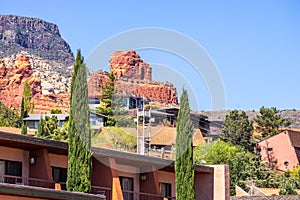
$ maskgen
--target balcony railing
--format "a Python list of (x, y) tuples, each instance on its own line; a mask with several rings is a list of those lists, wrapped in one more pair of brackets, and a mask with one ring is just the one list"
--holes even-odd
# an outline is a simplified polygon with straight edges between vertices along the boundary
[[(21, 185), (46, 188), (53, 189), (54, 189), (56, 183), (53, 181), (39, 179), (14, 176), (8, 175), (0, 174), (0, 183), (4, 183)], [(176, 200), (176, 198), (174, 197), (165, 197), (165, 198), (160, 195), (145, 193), (131, 191), (123, 190), (123, 194), (124, 200)], [(108, 187), (104, 187), (92, 186), (91, 194), (102, 195), (106, 196), (106, 200), (111, 200), (112, 198), (112, 193), (111, 188)], [(60, 185), (60, 189), (62, 190), (66, 190), (66, 183), (59, 183)]]
[(25, 185), (38, 187), (49, 188), (53, 188), (55, 187), (55, 183), (54, 181), (42, 180), (43, 179), (29, 178), (21, 177), (8, 175), (0, 174), (0, 183), (5, 183), (21, 185)]
[(176, 198), (174, 197), (163, 197), (160, 195), (146, 193), (130, 191), (126, 190), (124, 190), (122, 191), (124, 200), (176, 200)]
[(106, 200), (111, 200), (112, 195), (111, 188), (105, 187), (92, 186), (92, 190), (91, 193), (94, 194), (99, 195), (97, 194), (104, 195), (106, 198)]

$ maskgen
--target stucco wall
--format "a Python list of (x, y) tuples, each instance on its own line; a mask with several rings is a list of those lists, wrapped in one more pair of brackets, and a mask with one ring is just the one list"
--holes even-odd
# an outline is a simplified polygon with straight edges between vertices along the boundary
[(15, 161), (22, 162), (22, 177), (28, 178), (29, 174), (29, 152), (24, 150), (13, 148), (6, 147), (0, 146), (0, 159), (3, 160)]
[[(93, 167), (92, 172), (92, 185), (94, 186), (107, 187), (111, 188), (112, 186), (112, 179), (113, 179), (111, 170), (109, 167), (98, 160), (94, 158), (91, 160), (93, 161), (92, 166)], [(108, 162), (108, 161), (109, 160), (105, 161)]]
[(171, 190), (172, 194), (172, 197), (175, 197), (176, 196), (176, 192), (175, 177), (175, 173), (163, 171), (157, 171), (156, 173), (158, 182), (161, 183), (168, 183), (172, 184), (172, 190), (171, 188), (172, 192)]
[[(259, 143), (259, 145), (261, 149), (260, 156), (261, 154), (262, 159), (268, 161), (268, 155), (273, 161), (277, 160), (278, 161), (276, 165), (277, 170), (285, 171), (288, 169), (292, 170), (298, 163), (298, 162), (294, 147), (292, 145), (287, 131), (285, 131), (281, 133), (270, 138)], [(287, 161), (290, 164), (287, 166), (283, 165), (285, 164), (283, 163)], [(268, 152), (268, 148), (272, 148), (273, 150)]]
[(119, 177), (122, 176), (122, 177), (126, 177), (133, 178), (134, 180), (134, 191), (136, 192), (140, 192), (140, 189), (139, 184), (140, 186), (139, 173), (138, 175), (139, 169), (136, 167), (134, 167), (125, 165), (117, 164), (117, 168)]
[(49, 155), (50, 166), (58, 167), (63, 168), (67, 168), (68, 166), (68, 157), (64, 155), (61, 155), (49, 153), (48, 155)]
[(45, 200), (48, 198), (40, 198), (26, 197), (17, 196), (5, 195), (0, 195), (0, 199), (11, 200)]
[[(214, 200), (214, 174), (195, 174), (195, 192), (196, 200)], [(219, 200), (220, 199), (215, 199), (215, 200)]]

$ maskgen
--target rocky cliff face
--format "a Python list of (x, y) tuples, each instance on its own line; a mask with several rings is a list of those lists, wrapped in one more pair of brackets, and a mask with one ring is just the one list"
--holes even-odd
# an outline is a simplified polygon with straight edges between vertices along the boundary
[(1, 58), (7, 57), (13, 54), (15, 54), (23, 50), (27, 51), (29, 53), (40, 57), (45, 60), (54, 61), (61, 63), (65, 65), (72, 65), (74, 61), (74, 57), (71, 51), (70, 47), (67, 43), (61, 36), (58, 29), (57, 25), (44, 21), (40, 19), (25, 17), (16, 16), (10, 15), (0, 15), (0, 54)]
[[(20, 108), (24, 84), (28, 82), (33, 92), (33, 99), (35, 103), (35, 112), (48, 112), (53, 108), (59, 108), (66, 112), (69, 107), (69, 99), (70, 85), (74, 59), (70, 47), (60, 34), (57, 25), (44, 21), (40, 19), (8, 15), (0, 15), (0, 99), (6, 106)], [(152, 69), (148, 63), (144, 62), (138, 54), (132, 50), (127, 51), (117, 51), (113, 53), (110, 59), (110, 69), (114, 74), (116, 78), (115, 85), (118, 91), (127, 94), (140, 95), (156, 102), (170, 104), (177, 104), (177, 97), (176, 88), (171, 84), (156, 82), (152, 81)], [(99, 97), (100, 93), (99, 89), (101, 85), (109, 80), (107, 72), (97, 72), (90, 78), (88, 86), (90, 96)]]
[[(118, 92), (129, 95), (137, 95), (142, 96), (156, 103), (152, 105), (159, 106), (165, 104), (178, 104), (178, 98), (176, 89), (173, 84), (169, 83), (165, 83), (152, 81), (152, 69), (149, 64), (144, 62), (137, 53), (133, 50), (126, 51), (117, 51), (113, 53), (110, 59), (110, 69), (116, 77), (115, 86)], [(100, 92), (90, 92), (91, 91), (99, 91), (101, 84), (108, 80), (108, 76), (107, 72), (98, 72), (91, 77), (88, 85), (89, 85), (89, 96), (100, 97)]]
[(69, 104), (69, 93), (51, 94), (43, 94), (42, 89), (42, 83), (41, 79), (34, 75), (34, 71), (32, 67), (31, 57), (27, 55), (19, 55), (16, 59), (13, 65), (7, 65), (4, 59), (0, 60), (0, 101), (4, 103), (8, 107), (20, 108), (23, 92), (24, 85), (27, 81), (32, 90), (32, 94), (35, 105), (35, 112), (46, 112), (51, 110), (51, 108), (59, 108), (64, 111), (68, 110)]
[(127, 51), (116, 51), (111, 55), (110, 60), (110, 71), (114, 73), (114, 75), (117, 80), (121, 78), (128, 78), (138, 80), (151, 81), (152, 79), (152, 69), (149, 65), (149, 64), (143, 61), (137, 53), (133, 50), (129, 50)]
[(44, 112), (48, 111), (52, 108), (68, 109), (68, 96), (74, 60), (70, 47), (60, 34), (57, 25), (44, 21), (40, 19), (8, 15), (0, 15), (0, 101), (9, 106), (19, 108), (23, 92), (24, 83), (28, 81), (33, 91), (33, 98), (35, 102), (35, 111), (39, 110)]

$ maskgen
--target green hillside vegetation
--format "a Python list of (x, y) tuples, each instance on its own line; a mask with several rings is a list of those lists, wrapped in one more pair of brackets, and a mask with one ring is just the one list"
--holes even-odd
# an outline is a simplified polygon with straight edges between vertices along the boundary
[(18, 127), (20, 122), (19, 119), (19, 114), (17, 110), (16, 109), (12, 109), (7, 107), (1, 102), (0, 103), (0, 126), (9, 127)]
[(100, 147), (109, 146), (113, 149), (118, 150), (122, 150), (135, 152), (135, 151), (137, 144), (137, 140), (136, 135), (132, 134), (128, 132), (123, 128), (115, 126), (111, 126), (113, 127), (105, 127), (102, 131), (101, 133), (97, 133), (92, 139), (92, 146), (96, 146)]

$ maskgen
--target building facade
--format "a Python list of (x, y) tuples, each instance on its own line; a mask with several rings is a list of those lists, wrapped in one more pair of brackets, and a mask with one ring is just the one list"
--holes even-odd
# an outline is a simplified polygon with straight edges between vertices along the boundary
[[(166, 199), (176, 199), (175, 182), (174, 161), (170, 160), (105, 149), (101, 148), (92, 148), (93, 157), (92, 160), (92, 193), (103, 196), (108, 200), (140, 200), (147, 199), (151, 200)], [(37, 188), (46, 189), (50, 191), (57, 189), (62, 191), (66, 190), (66, 186), (68, 159), (68, 144), (63, 142), (4, 132), (0, 132), (0, 184), (4, 186), (10, 186), (30, 188), (34, 187), (32, 195)], [(224, 200), (229, 198), (229, 173), (228, 166), (207, 166), (195, 165), (195, 184), (196, 200)], [(0, 190), (1, 195), (13, 196), (13, 194), (4, 192)]]
[(300, 132), (290, 130), (286, 130), (276, 135), (266, 139), (262, 141), (257, 144), (257, 149), (260, 153), (261, 159), (266, 162), (268, 167), (274, 167), (280, 171), (293, 170), (293, 168), (299, 164), (300, 156)]

